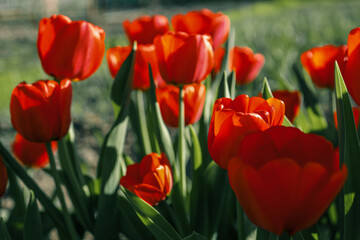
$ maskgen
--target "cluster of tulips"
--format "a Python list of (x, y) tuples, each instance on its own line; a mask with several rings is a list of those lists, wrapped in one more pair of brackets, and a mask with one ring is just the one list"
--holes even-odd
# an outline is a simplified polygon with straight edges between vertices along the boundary
[[(129, 46), (116, 46), (106, 50), (106, 60), (113, 80), (111, 95), (114, 111), (114, 123), (102, 142), (95, 177), (87, 172), (76, 151), (74, 130), (71, 120), (72, 84), (89, 78), (100, 66), (105, 53), (105, 32), (99, 27), (84, 21), (73, 21), (62, 15), (42, 19), (39, 24), (37, 47), (43, 69), (53, 80), (40, 80), (30, 84), (22, 82), (13, 90), (10, 104), (11, 122), (17, 132), (10, 151), (0, 142), (0, 197), (14, 199), (14, 205), (0, 221), (0, 239), (46, 239), (50, 231), (56, 229), (59, 239), (78, 239), (91, 235), (96, 239), (279, 239), (336, 239), (359, 239), (360, 199), (359, 163), (360, 147), (356, 125), (359, 121), (359, 109), (352, 106), (347, 89), (356, 103), (360, 106), (360, 47), (360, 27), (350, 32), (347, 46), (327, 46), (310, 49), (301, 55), (301, 62), (316, 86), (329, 88), (336, 98), (337, 112), (334, 119), (326, 119), (306, 75), (297, 69), (296, 74), (302, 91), (271, 90), (267, 80), (263, 82), (262, 91), (251, 97), (245, 94), (237, 95), (239, 88), (244, 89), (257, 77), (265, 62), (264, 56), (246, 47), (234, 46), (229, 17), (203, 9), (173, 16), (170, 23), (163, 15), (145, 16), (123, 23), (124, 31), (129, 41)], [(29, 175), (35, 169), (46, 172), (55, 180), (54, 193), (45, 193)], [(123, 152), (129, 122), (137, 138), (137, 146), (130, 146), (137, 154), (135, 161)], [(303, 94), (305, 107), (301, 119), (297, 119), (300, 112)], [(308, 121), (306, 134), (300, 129)], [(334, 132), (336, 139), (325, 139)], [(19, 178), (25, 185), (19, 185)], [(40, 211), (37, 202), (43, 206)]]

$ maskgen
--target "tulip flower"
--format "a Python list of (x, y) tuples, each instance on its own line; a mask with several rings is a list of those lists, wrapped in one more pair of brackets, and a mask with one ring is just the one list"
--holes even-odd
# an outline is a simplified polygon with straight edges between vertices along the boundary
[(119, 183), (124, 187), (135, 194), (146, 202), (153, 206), (166, 198), (166, 197), (171, 191), (173, 184), (172, 174), (170, 164), (165, 154), (150, 153), (143, 158), (140, 163), (136, 163), (128, 166), (126, 171), (126, 175), (121, 178)]
[[(154, 49), (154, 45), (138, 45), (136, 50), (135, 57), (133, 80), (133, 89), (137, 89), (146, 90), (150, 87), (150, 83), (148, 63), (150, 63), (152, 70), (153, 77), (157, 85), (161, 85), (162, 81), (158, 68), (157, 60)], [(108, 49), (106, 54), (108, 65), (111, 75), (115, 78), (116, 74), (120, 69), (125, 60), (129, 55), (133, 47), (129, 46), (122, 47), (120, 46), (116, 46)]]
[(213, 48), (216, 49), (225, 42), (228, 36), (230, 28), (230, 22), (229, 17), (220, 12), (214, 13), (208, 9), (204, 9), (198, 10), (191, 11), (185, 14), (178, 14), (172, 17), (171, 22), (175, 31), (180, 31), (185, 32), (191, 34), (203, 34), (210, 35), (213, 41)]
[(0, 196), (1, 198), (4, 194), (5, 193), (8, 181), (7, 171), (2, 158), (0, 155)]
[(71, 120), (71, 115), (70, 111), (72, 96), (72, 85), (70, 79), (64, 79), (59, 83), (52, 80), (40, 80), (32, 84), (27, 84), (23, 82), (17, 85), (14, 89), (11, 96), (10, 105), (11, 122), (16, 131), (20, 133), (25, 138), (30, 141), (37, 142), (48, 142), (52, 140), (57, 140), (63, 137), (68, 131)]
[[(160, 106), (162, 117), (166, 125), (173, 127), (178, 127), (179, 111), (179, 88), (173, 85), (166, 85), (156, 89), (157, 100)], [(193, 124), (199, 120), (202, 114), (203, 109), (205, 101), (206, 89), (205, 84), (190, 84), (188, 85), (184, 85), (183, 90), (183, 94), (185, 114), (185, 125)]]
[[(27, 140), (22, 136), (18, 133), (17, 133), (15, 137), (15, 139), (12, 144), (12, 151), (14, 155), (18, 160), (20, 162), (24, 165), (29, 167), (38, 168), (44, 168), (49, 162), (49, 160), (45, 144), (44, 143), (40, 143), (32, 142)], [(57, 150), (57, 142), (52, 140), (51, 144), (52, 150), (55, 151)]]
[[(252, 50), (248, 47), (239, 47), (237, 46), (230, 50), (229, 59), (229, 69), (230, 71), (234, 70), (236, 77), (236, 83), (240, 85), (245, 85), (251, 83), (258, 75), (264, 65), (265, 59), (263, 55), (259, 53), (254, 54)], [(217, 48), (214, 54), (214, 61), (215, 61), (213, 73), (216, 74), (220, 72), (223, 60), (225, 53), (225, 48)]]
[(236, 83), (240, 85), (245, 85), (251, 83), (258, 75), (264, 64), (265, 60), (264, 56), (259, 53), (254, 54), (252, 50), (248, 47), (239, 47), (235, 46), (230, 53), (230, 57), (231, 61), (230, 70), (235, 70), (236, 79)]
[(344, 164), (339, 170), (339, 161), (336, 157), (333, 145), (323, 137), (312, 134), (305, 134), (298, 129), (291, 127), (276, 126), (263, 131), (255, 132), (246, 136), (237, 147), (237, 155), (230, 160), (228, 167), (229, 182), (248, 218), (255, 224), (280, 236), (285, 231), (290, 235), (314, 225), (329, 206), (344, 185), (348, 171)]
[(170, 30), (169, 24), (168, 20), (166, 16), (161, 15), (147, 16), (147, 15), (138, 18), (131, 22), (128, 20), (123, 21), (123, 27), (125, 32), (128, 39), (132, 45), (135, 40), (139, 44), (153, 44), (153, 40), (157, 35), (161, 35), (165, 33)]
[(194, 83), (198, 83), (204, 80), (208, 76), (212, 69), (214, 64), (213, 51), (211, 45), (211, 41), (209, 37), (204, 35), (191, 35), (181, 32), (168, 32), (161, 36), (157, 36), (154, 41), (156, 55), (157, 55), (160, 73), (165, 82), (170, 84), (180, 85)]
[(348, 49), (348, 60), (346, 65), (346, 69), (344, 77), (344, 80), (347, 87), (347, 89), (349, 93), (355, 102), (360, 106), (360, 80), (359, 82), (360, 74), (360, 46), (360, 28), (355, 28), (349, 33), (347, 45)]
[(101, 64), (105, 51), (105, 43), (104, 45), (105, 34), (104, 30), (99, 27), (84, 21), (71, 21), (68, 17), (61, 15), (54, 15), (49, 18), (44, 18), (40, 21), (37, 42), (38, 53), (43, 68), (46, 73), (58, 79), (68, 78), (76, 81), (85, 79), (91, 76), (98, 68)]
[(298, 115), (300, 111), (301, 97), (300, 92), (298, 91), (281, 90), (277, 90), (272, 92), (273, 96), (278, 99), (282, 100), (285, 104), (285, 114), (288, 119), (292, 124)]
[[(360, 108), (358, 107), (352, 107), (354, 119), (356, 127), (358, 128), (360, 123)], [(336, 128), (338, 128), (338, 124), (337, 113), (335, 110), (334, 115), (334, 123)]]
[(282, 124), (285, 112), (285, 105), (281, 100), (274, 98), (270, 98), (266, 100), (260, 97), (252, 97), (250, 98), (246, 95), (239, 95), (233, 100), (229, 98), (222, 98), (217, 100), (214, 105), (208, 136), (208, 147), (211, 157), (218, 165), (224, 169), (227, 169), (228, 162), (236, 153), (239, 144), (246, 134), (256, 131), (264, 131), (270, 127)]
[(336, 60), (339, 65), (341, 72), (343, 73), (345, 68), (345, 64), (346, 49), (347, 49), (346, 45), (339, 46), (329, 45), (324, 45), (326, 46), (311, 48), (313, 49), (308, 50), (301, 54), (301, 62), (303, 66), (307, 72), (310, 76), (313, 82), (317, 87), (322, 88), (327, 88), (334, 89), (335, 85), (334, 74), (334, 65)]

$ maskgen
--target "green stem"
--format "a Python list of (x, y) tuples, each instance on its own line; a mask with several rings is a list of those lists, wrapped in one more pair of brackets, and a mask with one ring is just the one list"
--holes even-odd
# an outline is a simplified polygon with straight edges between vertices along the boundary
[(77, 235), (76, 231), (70, 216), (65, 202), (65, 199), (62, 192), (60, 182), (60, 178), (56, 169), (56, 165), (55, 161), (50, 142), (45, 143), (47, 151), (49, 157), (50, 167), (52, 174), (54, 178), (55, 186), (58, 197), (60, 201), (63, 212), (64, 217), (67, 228), (71, 237), (71, 239), (79, 239)]
[(8, 168), (9, 166), (23, 182), (28, 188), (33, 190), (36, 196), (36, 197), (43, 206), (50, 217), (55, 224), (62, 232), (66, 232), (66, 227), (64, 223), (64, 220), (59, 210), (55, 207), (50, 199), (46, 195), (39, 187), (36, 183), (26, 172), (23, 168), (12, 156), (7, 150), (0, 141), (0, 152)]
[(186, 198), (186, 168), (185, 155), (186, 157), (185, 150), (186, 152), (185, 145), (185, 114), (183, 96), (183, 87), (181, 86), (178, 88), (180, 89), (179, 94), (179, 111), (178, 132), (178, 155), (180, 166), (180, 189), (184, 202)]
[(237, 215), (238, 233), (238, 240), (245, 240), (246, 238), (244, 222), (244, 212), (239, 202), (236, 202), (237, 211)]
[(62, 138), (58, 142), (59, 148), (65, 151), (59, 151), (60, 159), (61, 164), (65, 174), (68, 178), (71, 184), (68, 186), (71, 190), (75, 197), (72, 200), (72, 201), (76, 208), (80, 216), (79, 217), (81, 222), (87, 230), (92, 231), (94, 227), (93, 219), (91, 218), (87, 209), (87, 199), (85, 194), (79, 183), (78, 179), (75, 172), (73, 168), (74, 165), (77, 165), (77, 163), (72, 164), (70, 161), (70, 157), (66, 148), (66, 143)]
[(143, 146), (143, 150), (145, 154), (148, 154), (152, 152), (150, 143), (150, 139), (148, 130), (146, 116), (144, 104), (144, 98), (143, 96), (144, 94), (142, 90), (137, 90), (136, 93), (137, 108), (139, 120), (140, 129), (141, 137), (142, 138), (141, 141)]

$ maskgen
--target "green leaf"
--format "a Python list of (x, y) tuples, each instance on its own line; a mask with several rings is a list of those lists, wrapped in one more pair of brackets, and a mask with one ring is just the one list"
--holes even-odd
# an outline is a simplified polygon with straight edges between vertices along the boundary
[(228, 78), (228, 82), (230, 87), (229, 88), (230, 92), (230, 96), (233, 100), (236, 96), (236, 75), (235, 71), (233, 71), (229, 74)]
[(199, 140), (197, 135), (192, 125), (190, 125), (189, 128), (191, 137), (192, 147), (191, 157), (192, 161), (192, 186), (190, 196), (190, 225), (194, 228), (195, 224), (198, 220), (197, 215), (201, 212), (197, 211), (199, 210), (199, 204), (203, 203), (199, 202), (199, 195), (202, 194), (203, 188), (201, 185), (202, 184), (201, 177), (202, 156), (202, 152)]
[(204, 236), (198, 233), (194, 232), (192, 234), (182, 239), (185, 240), (206, 240), (208, 239)]
[(2, 218), (0, 216), (0, 239), (5, 240), (11, 240), (11, 238), (4, 222)]
[(43, 232), (41, 220), (35, 196), (33, 191), (30, 191), (30, 197), (28, 206), (27, 210), (25, 214), (24, 227), (24, 240), (39, 240), (44, 239), (42, 232)]
[(142, 222), (155, 237), (156, 239), (173, 240), (180, 240), (182, 239), (178, 233), (175, 230), (168, 222), (158, 211), (148, 204), (131, 192), (122, 187), (120, 187), (131, 205)]
[(347, 193), (349, 194), (345, 194), (344, 199), (344, 205), (345, 215), (347, 215), (347, 214), (351, 208), (351, 207), (353, 204), (355, 197), (355, 193)]
[[(150, 64), (149, 63), (150, 84), (150, 88), (148, 92), (148, 94), (151, 96), (147, 99), (151, 100), (149, 102), (149, 106), (151, 110), (151, 116), (152, 120), (155, 124), (155, 126), (161, 151), (165, 153), (169, 160), (172, 166), (175, 166), (175, 155), (171, 137), (169, 132), (162, 118), (160, 107), (157, 101), (156, 96), (156, 89), (154, 80), (152, 76), (152, 72)], [(177, 171), (175, 168), (174, 173), (174, 180), (176, 181), (178, 177), (178, 173), (175, 171)]]
[[(339, 218), (343, 225), (341, 227), (344, 239), (357, 239), (360, 235), (360, 211), (360, 178), (359, 174), (360, 170), (360, 147), (352, 109), (349, 95), (338, 65), (339, 64), (335, 63), (335, 81), (336, 103), (338, 123), (339, 145), (340, 164), (345, 163), (348, 168), (348, 178), (345, 184), (344, 189), (341, 194), (345, 205), (340, 211), (340, 216)], [(351, 207), (344, 218), (346, 210), (345, 208), (349, 208), (349, 205), (352, 195), (345, 196), (348, 194), (355, 194), (355, 196), (352, 200), (353, 203)]]
[[(273, 96), (270, 86), (266, 77), (265, 77), (263, 82), (262, 91), (262, 95), (264, 99), (273, 98)], [(290, 122), (286, 116), (284, 116), (283, 124), (281, 125), (286, 126), (290, 127), (293, 126), (291, 122)]]
[(63, 217), (59, 210), (55, 207), (51, 201), (43, 191), (39, 187), (34, 180), (30, 177), (19, 163), (13, 157), (6, 149), (0, 141), (0, 152), (3, 157), (6, 166), (11, 168), (14, 172), (24, 183), (29, 189), (33, 190), (37, 198), (44, 207), (46, 211), (49, 215), (56, 226), (60, 231), (66, 232), (65, 222)]
[(130, 98), (130, 94), (132, 89), (133, 71), (133, 66), (136, 48), (136, 44), (134, 44), (133, 49), (123, 64), (116, 76), (111, 91), (111, 98), (118, 111), (116, 114), (116, 119), (112, 127), (106, 136), (102, 148), (98, 168), (98, 173), (101, 173), (99, 177), (101, 181), (101, 191), (98, 204), (98, 214), (96, 219), (95, 232), (95, 239), (112, 239), (117, 236), (118, 230), (116, 226), (117, 218), (117, 211), (113, 211), (117, 206), (117, 192), (121, 175), (125, 174), (126, 165), (123, 156), (123, 150), (124, 148), (128, 122), (128, 113)]
[(310, 79), (309, 78), (305, 78), (296, 65), (293, 66), (293, 71), (295, 74), (301, 91), (304, 97), (304, 104), (308, 117), (309, 122), (310, 120), (311, 131), (321, 131), (327, 129), (328, 126), (323, 112), (320, 106), (318, 97), (314, 87)]
[(218, 91), (217, 97), (220, 98), (229, 98), (231, 97), (230, 94), (228, 83), (227, 78), (228, 80), (226, 72), (224, 71), (222, 75), (220, 85)]

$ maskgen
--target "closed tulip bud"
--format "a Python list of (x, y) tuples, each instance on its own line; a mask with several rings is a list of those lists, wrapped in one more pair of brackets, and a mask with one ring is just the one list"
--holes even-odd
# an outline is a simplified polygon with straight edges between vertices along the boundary
[(8, 181), (7, 171), (2, 158), (0, 155), (0, 197), (3, 196), (6, 190), (7, 185)]
[(149, 16), (145, 15), (138, 18), (131, 22), (128, 20), (123, 21), (123, 27), (125, 32), (128, 39), (132, 45), (135, 40), (139, 44), (153, 44), (153, 40), (157, 35), (161, 35), (165, 33), (170, 30), (169, 24), (168, 20), (166, 16), (160, 15)]
[(281, 125), (283, 121), (285, 112), (285, 106), (283, 102), (275, 98), (264, 99), (259, 97), (252, 97), (250, 98), (246, 95), (239, 95), (233, 100), (229, 98), (222, 98), (217, 100), (214, 105), (208, 136), (208, 146), (209, 152), (212, 158), (218, 165), (224, 169), (227, 169), (228, 162), (236, 153), (239, 144), (245, 135), (252, 132), (265, 130), (272, 126)]
[(291, 127), (276, 126), (263, 131), (254, 132), (246, 136), (237, 147), (237, 155), (230, 160), (228, 168), (229, 183), (248, 218), (255, 224), (280, 236), (285, 231), (290, 235), (314, 225), (324, 213), (344, 185), (348, 172), (344, 164), (340, 170), (339, 163), (333, 145), (324, 138), (313, 134), (305, 134), (298, 129)]
[(170, 164), (165, 154), (150, 153), (143, 158), (140, 163), (136, 163), (128, 166), (126, 171), (126, 175), (120, 179), (120, 184), (130, 191), (135, 194), (146, 202), (153, 206), (166, 198), (166, 197), (171, 191), (173, 185), (173, 181), (171, 169)]
[(213, 51), (211, 45), (211, 41), (209, 37), (204, 35), (192, 35), (182, 32), (168, 32), (161, 36), (157, 36), (154, 41), (156, 54), (158, 61), (160, 73), (164, 81), (169, 84), (181, 85), (195, 83), (199, 83), (205, 79), (210, 73), (213, 67), (214, 62), (213, 55)]
[[(178, 127), (179, 113), (179, 87), (172, 85), (166, 85), (156, 89), (157, 100), (160, 106), (162, 117), (166, 125), (173, 127)], [(206, 89), (205, 84), (189, 84), (183, 86), (183, 97), (185, 113), (185, 125), (193, 124), (199, 120), (202, 114), (203, 109), (205, 101)]]
[[(44, 168), (49, 162), (49, 158), (47, 152), (46, 147), (44, 143), (40, 143), (32, 142), (27, 140), (22, 136), (18, 133), (17, 133), (14, 140), (12, 144), (12, 151), (17, 160), (27, 167), (38, 168)], [(51, 144), (52, 150), (55, 151), (57, 150), (57, 142), (52, 140)]]
[(105, 45), (104, 41), (105, 37), (105, 33), (103, 29), (90, 23), (83, 21), (71, 21), (68, 17), (61, 15), (54, 15), (49, 18), (44, 18), (40, 21), (39, 26), (37, 45), (39, 55), (43, 69), (48, 74), (58, 79), (70, 78), (75, 81), (85, 79), (89, 77), (98, 69), (101, 64), (103, 56), (105, 52)]
[(214, 13), (208, 9), (203, 9), (201, 10), (197, 10), (191, 11), (185, 14), (178, 14), (172, 17), (171, 22), (175, 31), (180, 31), (185, 32), (191, 34), (198, 34), (207, 35), (211, 36), (212, 40), (213, 48), (215, 49), (225, 42), (228, 36), (230, 28), (230, 21), (229, 17), (220, 12)]
[(310, 76), (313, 82), (317, 87), (322, 88), (327, 88), (334, 89), (335, 85), (334, 74), (334, 65), (336, 60), (339, 65), (341, 72), (344, 72), (345, 66), (345, 61), (346, 51), (347, 47), (344, 45), (340, 46), (328, 45), (324, 45), (326, 46), (311, 48), (313, 49), (308, 50), (301, 54), (301, 62), (304, 68)]
[(52, 80), (40, 80), (32, 84), (27, 84), (23, 82), (17, 85), (14, 89), (11, 96), (10, 105), (11, 122), (16, 131), (18, 132), (29, 141), (38, 142), (48, 142), (52, 140), (58, 140), (64, 136), (68, 131), (71, 120), (71, 115), (70, 111), (72, 96), (72, 87), (70, 79), (65, 79), (60, 81), (60, 83)]
[[(137, 89), (146, 90), (150, 87), (150, 83), (149, 70), (148, 63), (150, 63), (152, 70), (153, 77), (156, 85), (161, 85), (163, 82), (159, 73), (156, 55), (154, 49), (154, 45), (138, 45), (135, 55), (134, 69), (133, 82), (133, 89)], [(118, 47), (109, 48), (106, 55), (109, 69), (111, 74), (114, 78), (124, 62), (129, 55), (132, 49), (132, 46), (124, 46), (126, 47), (116, 46)]]

